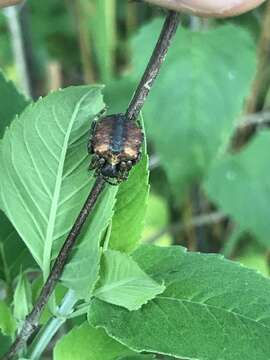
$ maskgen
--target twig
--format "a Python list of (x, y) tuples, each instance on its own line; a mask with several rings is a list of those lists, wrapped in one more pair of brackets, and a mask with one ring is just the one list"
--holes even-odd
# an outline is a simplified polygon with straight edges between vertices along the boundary
[(74, 7), (74, 12), (77, 29), (80, 48), (81, 62), (82, 62), (83, 72), (85, 83), (94, 83), (95, 79), (93, 68), (93, 62), (92, 58), (91, 47), (88, 34), (88, 26), (86, 22), (86, 15), (85, 17), (86, 12), (84, 8), (85, 4), (80, 0), (77, 0), (71, 3)]
[(26, 357), (30, 359), (40, 359), (43, 352), (47, 347), (50, 342), (54, 336), (65, 322), (68, 317), (72, 314), (74, 306), (77, 302), (77, 296), (73, 290), (69, 290), (64, 297), (60, 306), (57, 312), (57, 316), (50, 318), (46, 325), (40, 330), (37, 336), (33, 341), (27, 353)]
[(92, 210), (99, 196), (103, 190), (105, 185), (105, 181), (102, 177), (98, 177), (95, 182), (95, 183), (72, 228), (54, 263), (53, 267), (47, 280), (44, 285), (33, 309), (27, 317), (20, 332), (6, 355), (1, 359), (5, 360), (10, 359), (18, 353), (28, 339), (33, 333), (38, 325), (39, 318), (49, 299), (55, 287), (56, 283), (59, 279), (63, 271), (65, 265), (77, 238), (88, 216)]
[(199, 227), (205, 225), (209, 225), (214, 224), (223, 220), (227, 218), (228, 217), (224, 214), (219, 212), (213, 212), (215, 213), (206, 214), (194, 217), (192, 220), (185, 223), (179, 223), (173, 224), (160, 231), (154, 235), (145, 240), (145, 242), (149, 243), (153, 243), (169, 232), (175, 233), (176, 232), (181, 232), (189, 228), (195, 227)]
[(257, 108), (261, 90), (265, 86), (263, 86), (267, 78), (266, 76), (266, 72), (268, 68), (269, 64), (270, 35), (269, 29), (270, 25), (270, 2), (268, 1), (266, 5), (263, 22), (262, 25), (262, 29), (258, 47), (258, 64), (256, 76), (252, 86), (251, 93), (247, 102), (246, 109), (246, 113), (254, 113)]
[(262, 126), (266, 126), (270, 125), (270, 111), (262, 111), (264, 112), (260, 112), (247, 115), (243, 117), (241, 122), (238, 125), (236, 131), (238, 131), (244, 128), (251, 126), (257, 126), (255, 127)]
[(26, 96), (30, 98), (31, 96), (31, 90), (30, 79), (27, 67), (25, 52), (21, 26), (18, 15), (18, 11), (17, 7), (11, 7), (4, 10), (4, 14), (6, 15), (8, 21), (8, 25), (11, 37), (11, 41), (16, 68), (20, 80), (20, 84)]
[[(66, 240), (57, 257), (47, 280), (44, 285), (33, 309), (27, 317), (17, 337), (7, 353), (1, 359), (6, 360), (10, 359), (18, 353), (35, 330), (38, 325), (39, 318), (49, 299), (54, 289), (57, 282), (60, 278), (66, 263), (77, 238), (88, 216), (91, 212), (105, 186), (105, 181), (100, 175), (96, 180), (94, 185), (85, 203), (72, 228)], [(142, 79), (128, 108), (127, 113), (129, 120), (134, 120), (138, 115), (143, 105), (163, 62), (169, 47), (170, 41), (175, 33), (179, 22), (179, 15), (170, 11), (166, 19), (158, 41)]]
[(176, 32), (179, 22), (179, 14), (170, 10), (165, 22), (161, 33), (155, 48), (146, 69), (142, 78), (128, 107), (126, 114), (128, 120), (136, 120), (143, 106), (146, 99), (157, 76), (163, 63), (172, 39)]

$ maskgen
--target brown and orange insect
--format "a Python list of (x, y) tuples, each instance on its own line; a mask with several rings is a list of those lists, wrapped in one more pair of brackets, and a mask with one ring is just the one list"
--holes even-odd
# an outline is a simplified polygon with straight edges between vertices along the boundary
[(131, 169), (140, 159), (141, 155), (141, 150), (143, 139), (143, 133), (139, 124), (134, 121), (128, 121), (123, 113), (105, 116), (96, 122), (93, 122), (91, 130), (91, 137), (88, 146), (89, 153), (92, 154), (92, 159), (90, 167), (91, 170), (95, 170), (95, 175), (102, 175), (107, 182), (114, 185), (126, 180)]

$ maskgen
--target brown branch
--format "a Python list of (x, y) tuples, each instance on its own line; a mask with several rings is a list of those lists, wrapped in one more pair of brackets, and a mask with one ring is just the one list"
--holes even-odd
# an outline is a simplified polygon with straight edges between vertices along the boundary
[[(48, 278), (45, 283), (34, 307), (30, 313), (26, 318), (21, 330), (7, 353), (1, 359), (6, 360), (10, 359), (18, 353), (35, 330), (37, 328), (40, 316), (48, 301), (55, 287), (57, 282), (60, 278), (73, 247), (88, 216), (92, 211), (105, 186), (105, 180), (100, 175), (96, 180), (94, 185), (68, 236), (57, 257)], [(170, 11), (166, 19), (158, 41), (142, 79), (138, 87), (126, 113), (129, 120), (134, 120), (138, 115), (143, 105), (163, 62), (169, 47), (170, 41), (175, 33), (179, 22), (179, 16), (175, 13)]]
[(48, 278), (44, 285), (33, 309), (27, 317), (20, 332), (6, 355), (3, 356), (2, 360), (10, 359), (18, 353), (35, 330), (37, 328), (40, 316), (46, 305), (63, 271), (65, 265), (68, 259), (72, 249), (88, 216), (92, 211), (96, 202), (103, 190), (105, 185), (104, 178), (98, 177), (95, 182), (95, 183), (72, 228), (64, 244), (61, 249)]
[(246, 109), (246, 113), (252, 113), (256, 112), (260, 95), (261, 90), (266, 80), (265, 73), (268, 68), (269, 64), (270, 44), (270, 3), (268, 0), (266, 7), (263, 21), (262, 25), (262, 29), (260, 38), (257, 52), (258, 56), (258, 63), (256, 76), (252, 86), (251, 93), (247, 102)]
[(170, 11), (167, 17), (155, 48), (146, 69), (140, 82), (128, 107), (126, 114), (128, 120), (136, 120), (142, 108), (147, 97), (164, 61), (173, 37), (175, 35), (179, 22), (179, 16), (176, 12)]

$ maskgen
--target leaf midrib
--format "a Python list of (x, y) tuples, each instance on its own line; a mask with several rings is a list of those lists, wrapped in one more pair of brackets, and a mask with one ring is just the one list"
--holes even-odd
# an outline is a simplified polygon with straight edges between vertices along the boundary
[[(58, 204), (60, 196), (63, 174), (64, 166), (70, 135), (81, 105), (85, 98), (89, 95), (90, 91), (88, 91), (77, 103), (72, 114), (71, 119), (69, 125), (65, 134), (63, 145), (58, 165), (56, 180), (52, 197), (52, 201), (49, 216), (44, 246), (43, 259), (43, 267), (44, 279), (46, 279), (49, 274), (50, 268), (51, 256), (53, 241), (53, 236), (57, 214)], [(55, 106), (53, 106), (52, 111), (55, 119), (58, 124), (57, 117), (55, 113)]]
[[(162, 286), (150, 278), (148, 279), (142, 279), (135, 277), (131, 278), (127, 279), (129, 280), (123, 280), (115, 281), (111, 284), (106, 285), (102, 286), (99, 288), (94, 292), (94, 296), (99, 296), (109, 291), (111, 291), (121, 287), (130, 287), (137, 288), (141, 289), (142, 288), (141, 284), (138, 283), (141, 281), (145, 281), (143, 282), (149, 281), (149, 284), (151, 280), (152, 281), (153, 287)], [(150, 286), (147, 286), (147, 288), (150, 288)], [(135, 281), (135, 284), (131, 284), (134, 283)], [(146, 287), (145, 285), (144, 288)]]

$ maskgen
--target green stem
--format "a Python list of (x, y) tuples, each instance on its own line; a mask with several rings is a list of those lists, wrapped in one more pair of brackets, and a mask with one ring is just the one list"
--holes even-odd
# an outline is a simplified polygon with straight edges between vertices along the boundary
[(59, 309), (56, 317), (50, 319), (48, 323), (41, 329), (37, 336), (34, 340), (30, 348), (28, 353), (27, 358), (32, 360), (36, 359), (40, 359), (42, 354), (47, 347), (53, 337), (57, 332), (62, 325), (64, 324), (68, 317), (72, 313), (74, 305), (78, 301), (73, 290), (69, 290), (65, 296)]

